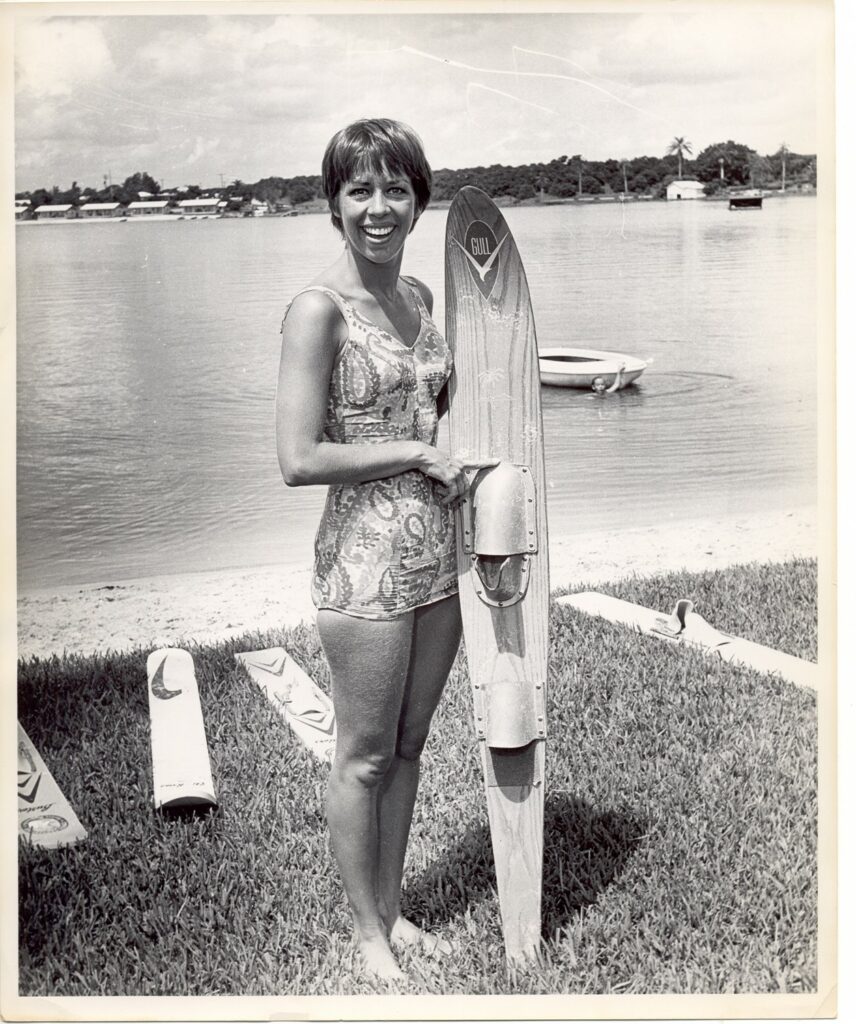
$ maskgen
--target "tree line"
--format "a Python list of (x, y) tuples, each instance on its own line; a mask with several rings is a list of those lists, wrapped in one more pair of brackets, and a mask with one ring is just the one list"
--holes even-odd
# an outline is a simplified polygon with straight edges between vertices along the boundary
[[(764, 157), (748, 146), (730, 140), (708, 146), (692, 159), (692, 145), (682, 137), (676, 137), (663, 157), (646, 156), (598, 161), (587, 160), (581, 155), (563, 155), (547, 162), (510, 166), (498, 164), (458, 169), (436, 169), (431, 199), (438, 201), (450, 200), (462, 185), (475, 185), (494, 198), (507, 197), (520, 200), (625, 194), (664, 197), (669, 183), (679, 177), (701, 180), (708, 195), (733, 187), (786, 188), (808, 185), (816, 187), (816, 156), (791, 152), (784, 142), (777, 152)], [(269, 176), (251, 184), (236, 179), (225, 187), (204, 189), (198, 185), (184, 186), (179, 194), (173, 193), (172, 202), (214, 192), (224, 199), (256, 199), (272, 207), (283, 202), (296, 206), (323, 198), (320, 175), (301, 175), (292, 177)], [(17, 193), (16, 198), (28, 198), (32, 206), (63, 203), (104, 202), (128, 203), (139, 200), (141, 192), (160, 197), (163, 187), (145, 171), (130, 175), (121, 185), (105, 184), (101, 189), (81, 188), (75, 181), (67, 191), (56, 186)]]

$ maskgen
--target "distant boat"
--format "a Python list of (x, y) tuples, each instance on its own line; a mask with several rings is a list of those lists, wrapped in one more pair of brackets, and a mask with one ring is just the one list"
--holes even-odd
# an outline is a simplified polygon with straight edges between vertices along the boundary
[(610, 391), (620, 390), (637, 379), (647, 366), (644, 360), (617, 352), (563, 347), (543, 347), (538, 350), (541, 383), (554, 386)]
[(729, 209), (754, 208), (762, 209), (763, 196), (761, 192), (757, 190), (752, 192), (745, 192), (737, 194), (731, 194), (729, 197)]

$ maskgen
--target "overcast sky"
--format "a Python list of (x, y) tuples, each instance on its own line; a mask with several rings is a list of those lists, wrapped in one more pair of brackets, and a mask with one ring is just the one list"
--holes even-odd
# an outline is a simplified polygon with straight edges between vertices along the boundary
[(203, 184), (317, 173), (325, 143), (337, 128), (360, 116), (401, 117), (418, 129), (434, 168), (525, 163), (578, 153), (591, 159), (663, 154), (674, 136), (685, 136), (696, 153), (711, 143), (732, 139), (769, 155), (784, 141), (796, 152), (813, 153), (818, 150), (818, 105), (829, 101), (817, 92), (818, 61), (831, 53), (831, 15), (822, 4), (776, 0), (756, 6), (740, 3), (650, 8), (653, 13), (623, 13), (605, 4), (595, 13), (470, 14), (453, 7), (433, 13), (372, 12), (307, 15), (130, 16), (122, 13), (50, 18), (22, 14), (16, 21), (16, 188), (102, 184), (106, 173), (117, 183), (135, 171), (149, 171), (162, 185)]

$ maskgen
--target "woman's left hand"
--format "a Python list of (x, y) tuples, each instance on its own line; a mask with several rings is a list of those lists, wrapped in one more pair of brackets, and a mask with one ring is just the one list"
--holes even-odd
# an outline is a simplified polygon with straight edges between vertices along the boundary
[(453, 477), (448, 483), (438, 485), (441, 495), (441, 503), (445, 505), (451, 504), (457, 508), (468, 492), (477, 474), (478, 470), (492, 467), (498, 464), (499, 460), (495, 459), (478, 461), (450, 458), (448, 463), (449, 469), (453, 471)]

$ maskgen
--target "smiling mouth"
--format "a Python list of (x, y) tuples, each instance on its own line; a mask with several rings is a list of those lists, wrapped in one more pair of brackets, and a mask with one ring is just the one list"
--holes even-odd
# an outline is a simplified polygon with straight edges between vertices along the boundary
[(381, 239), (387, 238), (394, 230), (394, 226), (382, 227), (372, 227), (366, 226), (362, 229), (370, 238)]

